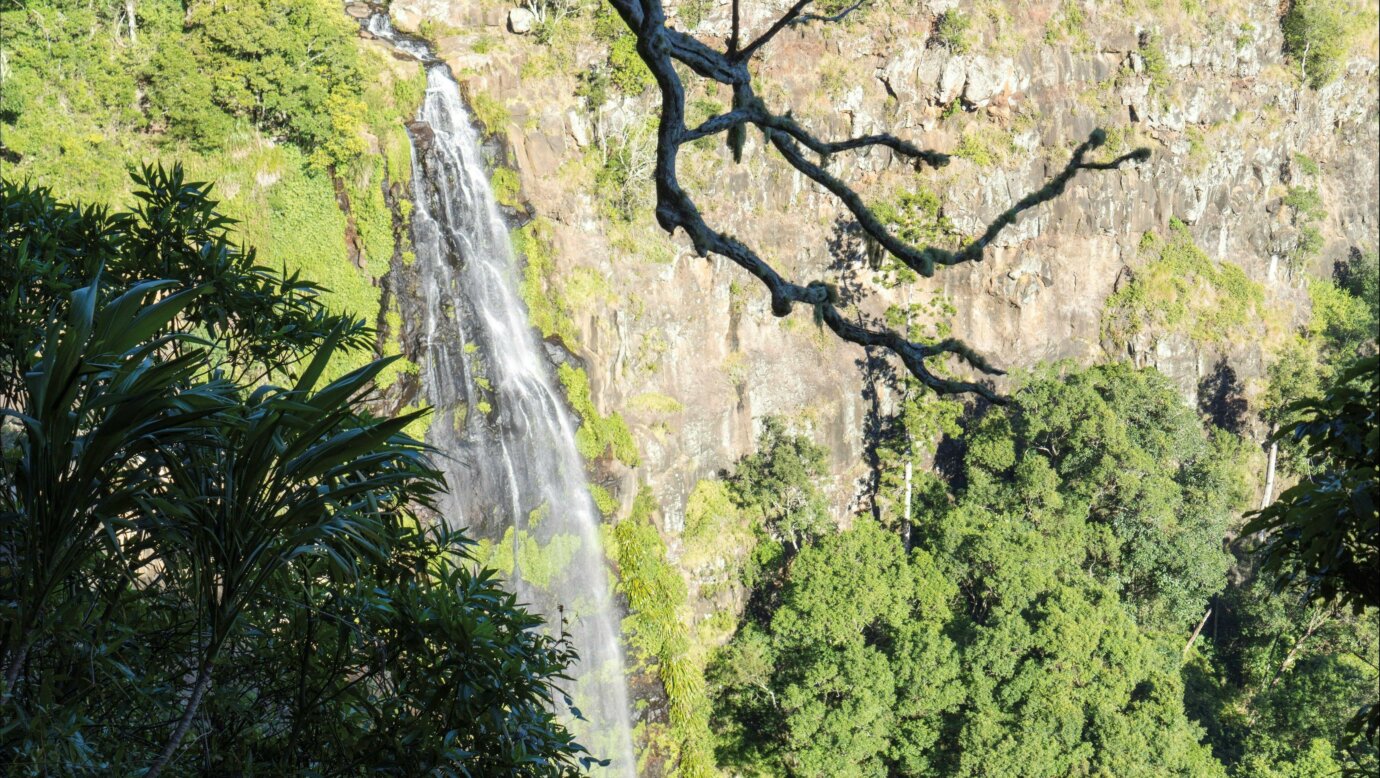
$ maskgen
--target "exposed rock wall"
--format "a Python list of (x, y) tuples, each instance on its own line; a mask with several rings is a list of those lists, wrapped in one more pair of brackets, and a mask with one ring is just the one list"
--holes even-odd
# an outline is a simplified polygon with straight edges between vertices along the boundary
[[(1148, 145), (1151, 161), (1113, 173), (1082, 173), (1061, 197), (1028, 213), (999, 237), (984, 263), (941, 270), (911, 292), (950, 299), (955, 334), (1011, 368), (1062, 358), (1086, 361), (1125, 357), (1161, 368), (1193, 399), (1200, 379), (1223, 357), (1251, 389), (1275, 342), (1307, 315), (1306, 276), (1324, 274), (1353, 247), (1371, 251), (1377, 245), (1377, 64), (1373, 40), (1355, 51), (1342, 78), (1320, 91), (1302, 90), (1282, 53), (1277, 2), (1226, 2), (1199, 14), (1086, 7), (1081, 25), (1063, 24), (1068, 5), (1051, 1), (982, 4), (969, 54), (954, 54), (931, 38), (936, 15), (954, 4), (937, 0), (894, 10), (879, 5), (842, 26), (799, 28), (781, 36), (762, 57), (760, 91), (775, 110), (787, 109), (825, 137), (890, 131), (937, 150), (971, 149), (944, 170), (916, 173), (883, 150), (837, 157), (830, 168), (877, 200), (902, 187), (922, 186), (942, 195), (944, 213), (961, 232), (971, 236), (1022, 195), (1039, 188), (1094, 128), (1107, 128), (1126, 146)], [(474, 0), (393, 0), (391, 13), (401, 26), (415, 28), (430, 19), (444, 54), (470, 93), (506, 105), (501, 161), (518, 169), (526, 202), (551, 225), (558, 266), (551, 287), (564, 293), (580, 333), (573, 350), (587, 364), (600, 408), (624, 412), (641, 447), (643, 464), (633, 471), (610, 466), (608, 480), (652, 484), (665, 508), (672, 535), (692, 484), (749, 451), (761, 416), (781, 412), (807, 421), (833, 452), (838, 476), (832, 494), (841, 507), (857, 499), (867, 413), (862, 351), (816, 330), (806, 310), (775, 320), (753, 280), (722, 260), (696, 258), (682, 239), (666, 239), (645, 214), (626, 224), (609, 217), (594, 178), (603, 156), (653, 115), (652, 96), (616, 97), (595, 108), (577, 94), (577, 75), (607, 58), (607, 48), (592, 37), (546, 44), (509, 32), (506, 8)], [(855, 238), (833, 199), (772, 158), (752, 136), (740, 167), (719, 144), (683, 156), (683, 182), (693, 185), (711, 223), (745, 240), (800, 282), (846, 275), (861, 279), (859, 311), (879, 313), (902, 292), (870, 288)], [(1264, 288), (1265, 304), (1251, 337), (1206, 344), (1181, 333), (1144, 331), (1124, 343), (1104, 337), (1104, 300), (1144, 262), (1136, 253), (1143, 232), (1164, 230), (1172, 217), (1181, 219), (1213, 261), (1235, 263)], [(1293, 271), (1283, 257), (1298, 238), (1282, 196), (1305, 177), (1324, 197), (1324, 249), (1310, 268)], [(712, 6), (695, 31), (709, 39), (726, 35), (728, 5)], [(786, 3), (752, 4), (747, 28), (762, 28)], [(1300, 154), (1322, 166), (1316, 178), (1301, 171)], [(691, 93), (691, 98), (728, 102), (725, 94)]]

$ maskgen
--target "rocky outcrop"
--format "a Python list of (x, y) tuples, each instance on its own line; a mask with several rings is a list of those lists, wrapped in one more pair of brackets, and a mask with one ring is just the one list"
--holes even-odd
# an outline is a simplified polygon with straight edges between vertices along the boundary
[[(1319, 91), (1302, 90), (1282, 56), (1277, 3), (1231, 2), (1211, 18), (1096, 8), (1072, 31), (1058, 25), (1061, 4), (1048, 0), (999, 8), (978, 24), (969, 52), (955, 53), (930, 41), (933, 18), (949, 4), (929, 2), (904, 15), (877, 9), (842, 26), (791, 31), (773, 43), (760, 68), (761, 94), (826, 137), (890, 131), (929, 147), (963, 154), (944, 169), (918, 174), (883, 150), (835, 158), (830, 169), (879, 200), (903, 188), (925, 187), (941, 195), (945, 217), (970, 236), (1061, 167), (1071, 147), (1102, 127), (1120, 147), (1148, 146), (1151, 160), (1117, 172), (1081, 174), (1061, 197), (1026, 214), (998, 238), (982, 264), (945, 269), (909, 290), (922, 298), (942, 296), (953, 305), (953, 332), (1007, 367), (1055, 359), (1127, 358), (1160, 367), (1193, 399), (1203, 378), (1225, 359), (1250, 392), (1278, 338), (1307, 315), (1306, 277), (1324, 273), (1353, 246), (1369, 250), (1377, 245), (1377, 100), (1375, 51), (1352, 59), (1343, 78)], [(401, 26), (439, 19), (461, 31), (441, 46), (470, 93), (505, 104), (504, 161), (519, 170), (525, 197), (551, 225), (558, 272), (553, 282), (571, 305), (599, 406), (624, 412), (642, 449), (642, 467), (608, 473), (629, 500), (637, 482), (649, 482), (661, 497), (671, 529), (692, 484), (748, 451), (764, 414), (788, 414), (810, 425), (835, 454), (834, 498), (841, 507), (858, 498), (866, 417), (864, 353), (816, 330), (806, 310), (776, 320), (752, 279), (720, 260), (697, 258), (683, 241), (664, 236), (644, 214), (628, 224), (610, 217), (593, 173), (609, 153), (646, 154), (644, 123), (653, 113), (650, 97), (613, 97), (596, 107), (577, 94), (577, 77), (608, 54), (592, 36), (558, 53), (528, 36), (507, 35), (494, 47), (495, 28), (477, 0), (394, 0), (390, 9)], [(872, 286), (853, 232), (833, 199), (766, 154), (752, 136), (738, 167), (717, 144), (683, 157), (682, 181), (694, 186), (711, 222), (750, 242), (800, 282), (844, 276), (855, 280), (859, 315), (878, 315), (903, 292)], [(1145, 262), (1136, 250), (1143, 233), (1165, 230), (1171, 218), (1181, 219), (1214, 262), (1233, 262), (1263, 288), (1266, 301), (1257, 337), (1219, 343), (1197, 342), (1180, 332), (1143, 333), (1125, 341), (1104, 337), (1105, 299)], [(1297, 234), (1281, 198), (1299, 183), (1317, 188), (1326, 206), (1325, 245), (1312, 267), (1291, 271), (1283, 258)], [(707, 38), (727, 34), (727, 4), (712, 7), (696, 31)], [(754, 4), (746, 24), (762, 27), (780, 8)], [(650, 198), (644, 170), (628, 182), (631, 197)], [(1302, 170), (1302, 156), (1321, 166), (1317, 177)], [(691, 100), (722, 101), (724, 96), (691, 92)]]

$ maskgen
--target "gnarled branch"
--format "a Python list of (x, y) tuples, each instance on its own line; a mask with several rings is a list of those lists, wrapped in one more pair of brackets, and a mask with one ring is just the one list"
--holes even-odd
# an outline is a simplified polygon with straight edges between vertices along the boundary
[[(789, 115), (770, 112), (754, 91), (748, 65), (756, 54), (785, 27), (808, 21), (838, 21), (862, 5), (861, 0), (831, 18), (804, 13), (813, 0), (798, 0), (765, 31), (741, 49), (738, 1), (734, 0), (732, 32), (725, 51), (719, 51), (684, 32), (667, 27), (662, 0), (608, 0), (636, 37), (637, 51), (656, 81), (661, 97), (654, 176), (657, 223), (670, 234), (683, 229), (700, 255), (722, 255), (755, 276), (769, 291), (773, 315), (787, 316), (796, 302), (814, 306), (819, 320), (844, 340), (866, 347), (879, 346), (896, 354), (916, 378), (939, 394), (974, 393), (998, 403), (1005, 401), (983, 384), (941, 378), (925, 363), (929, 357), (955, 357), (988, 376), (1003, 373), (957, 339), (930, 344), (913, 342), (895, 331), (871, 329), (845, 320), (832, 287), (819, 281), (801, 285), (785, 279), (746, 244), (709, 226), (677, 178), (678, 153), (686, 143), (726, 132), (736, 159), (748, 127), (756, 127), (786, 163), (834, 195), (857, 221), (866, 237), (901, 263), (927, 277), (933, 274), (935, 266), (981, 261), (986, 246), (1021, 213), (1059, 196), (1079, 170), (1112, 170), (1130, 161), (1148, 159), (1149, 150), (1139, 149), (1106, 162), (1089, 161), (1088, 154), (1105, 143), (1105, 135), (1097, 130), (1075, 150), (1064, 170), (997, 217), (979, 237), (954, 250), (913, 246), (893, 235), (849, 185), (826, 169), (831, 154), (883, 146), (919, 165), (941, 166), (949, 162), (947, 154), (922, 148), (887, 133), (830, 142), (816, 138)], [(732, 88), (733, 108), (690, 129), (685, 126), (685, 94), (676, 62), (698, 76)], [(819, 157), (817, 161), (806, 158), (806, 149)]]

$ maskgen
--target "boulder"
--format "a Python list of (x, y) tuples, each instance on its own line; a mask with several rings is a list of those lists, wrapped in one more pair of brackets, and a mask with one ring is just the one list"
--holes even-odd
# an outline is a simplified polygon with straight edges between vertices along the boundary
[(508, 26), (511, 32), (520, 35), (530, 33), (535, 25), (537, 20), (535, 15), (530, 10), (523, 8), (514, 8), (508, 12)]
[(965, 57), (955, 56), (945, 62), (939, 76), (937, 97), (938, 103), (942, 105), (950, 103), (961, 95), (967, 77)]

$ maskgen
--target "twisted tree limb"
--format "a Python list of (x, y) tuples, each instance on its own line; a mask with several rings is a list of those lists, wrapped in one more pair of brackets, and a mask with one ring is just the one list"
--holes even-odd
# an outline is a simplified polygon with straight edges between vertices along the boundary
[[(871, 329), (845, 320), (832, 285), (817, 281), (802, 285), (785, 279), (746, 244), (706, 224), (694, 200), (681, 187), (677, 173), (678, 153), (686, 143), (725, 132), (737, 159), (748, 127), (756, 127), (787, 163), (839, 199), (871, 241), (906, 266), (929, 278), (937, 266), (981, 261), (986, 246), (1021, 213), (1059, 196), (1079, 170), (1112, 170), (1130, 161), (1148, 159), (1149, 150), (1139, 149), (1103, 163), (1088, 161), (1088, 154), (1105, 143), (1105, 134), (1098, 130), (1076, 149), (1063, 171), (997, 217), (982, 235), (956, 250), (912, 246), (893, 235), (848, 184), (825, 169), (831, 154), (883, 146), (918, 166), (948, 164), (947, 154), (921, 148), (887, 133), (836, 141), (819, 140), (789, 115), (770, 112), (753, 90), (749, 62), (784, 28), (809, 21), (838, 22), (862, 5), (862, 0), (827, 18), (805, 12), (813, 0), (798, 0), (757, 38), (741, 48), (738, 0), (732, 4), (732, 34), (723, 52), (686, 33), (667, 26), (662, 0), (608, 0), (636, 38), (637, 52), (655, 79), (661, 98), (654, 177), (657, 223), (670, 234), (683, 229), (700, 257), (713, 253), (729, 259), (756, 277), (769, 291), (773, 315), (787, 316), (796, 302), (814, 306), (818, 319), (840, 338), (862, 346), (880, 346), (896, 354), (916, 378), (939, 394), (975, 393), (999, 404), (1005, 400), (983, 384), (942, 378), (928, 367), (927, 358), (953, 356), (988, 376), (1004, 374), (959, 340), (948, 339), (937, 343), (914, 343), (895, 331)], [(685, 93), (676, 62), (698, 76), (732, 88), (732, 109), (691, 129), (685, 126)], [(816, 162), (808, 158), (805, 149), (820, 157)]]

